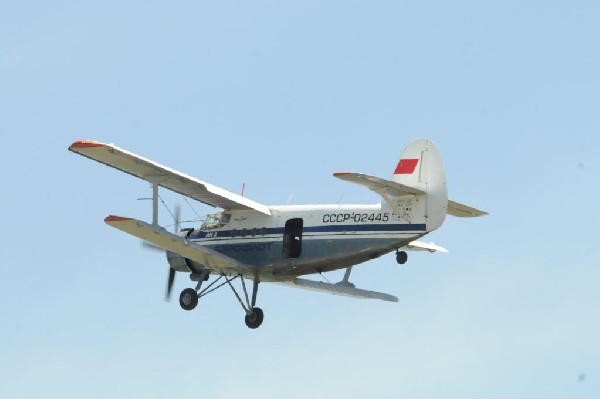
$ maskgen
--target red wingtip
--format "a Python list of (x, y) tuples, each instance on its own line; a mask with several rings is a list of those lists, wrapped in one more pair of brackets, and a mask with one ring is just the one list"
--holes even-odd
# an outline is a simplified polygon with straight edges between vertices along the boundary
[(111, 222), (115, 222), (132, 220), (134, 219), (130, 218), (122, 217), (111, 215), (107, 217), (103, 220), (107, 223)]
[(333, 176), (337, 177), (344, 176), (352, 173), (348, 172), (336, 172), (332, 174), (334, 175)]
[(78, 149), (85, 148), (102, 147), (106, 145), (104, 144), (99, 142), (88, 140), (80, 140), (75, 142), (69, 147), (72, 148)]

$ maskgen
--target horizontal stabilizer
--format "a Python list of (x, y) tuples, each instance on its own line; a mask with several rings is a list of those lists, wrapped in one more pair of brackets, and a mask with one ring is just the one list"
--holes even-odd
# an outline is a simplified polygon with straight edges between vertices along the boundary
[(404, 247), (410, 250), (419, 250), (433, 252), (439, 251), (441, 252), (448, 253), (448, 250), (431, 242), (412, 241)]
[(448, 200), (448, 208), (447, 213), (453, 216), (460, 217), (475, 217), (488, 215), (488, 213), (468, 206), (463, 204), (458, 203), (454, 201)]
[(395, 197), (399, 197), (409, 195), (411, 196), (416, 195), (425, 194), (425, 192), (419, 189), (411, 187), (392, 181), (381, 178), (360, 173), (346, 172), (334, 173), (334, 176), (342, 180), (364, 186), (381, 195), (390, 195)]
[(283, 284), (295, 287), (300, 288), (337, 295), (363, 299), (377, 299), (390, 302), (398, 302), (398, 297), (389, 294), (355, 288), (349, 284), (334, 284), (304, 279), (297, 278), (291, 281), (280, 282)]
[(185, 238), (169, 232), (159, 226), (155, 226), (135, 219), (115, 216), (109, 216), (104, 220), (108, 225), (144, 240), (166, 250), (179, 254), (196, 262), (211, 270), (225, 273), (248, 274), (250, 267), (241, 263), (234, 259), (195, 243)]
[(110, 144), (106, 144), (98, 142), (84, 140), (73, 143), (68, 149), (73, 152), (160, 186), (209, 205), (227, 210), (254, 210), (267, 215), (272, 215), (268, 207), (241, 196), (187, 175)]

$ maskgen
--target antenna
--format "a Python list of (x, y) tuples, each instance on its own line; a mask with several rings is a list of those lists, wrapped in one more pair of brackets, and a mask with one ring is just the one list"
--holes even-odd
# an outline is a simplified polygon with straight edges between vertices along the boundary
[(242, 188), (241, 194), (242, 198), (244, 196), (245, 188), (245, 183), (243, 183)]

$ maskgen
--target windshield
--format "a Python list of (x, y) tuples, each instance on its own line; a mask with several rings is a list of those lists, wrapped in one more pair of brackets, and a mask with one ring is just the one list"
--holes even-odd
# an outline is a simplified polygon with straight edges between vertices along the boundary
[(207, 230), (219, 228), (225, 226), (229, 221), (232, 215), (228, 213), (219, 212), (215, 212), (217, 213), (212, 213), (207, 215), (201, 227), (202, 230)]

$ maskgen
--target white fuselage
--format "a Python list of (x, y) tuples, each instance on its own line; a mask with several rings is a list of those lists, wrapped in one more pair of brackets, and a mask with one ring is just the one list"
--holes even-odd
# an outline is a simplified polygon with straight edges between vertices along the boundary
[(407, 204), (405, 213), (401, 215), (390, 207), (381, 204), (369, 205), (298, 205), (269, 207), (272, 215), (265, 215), (250, 211), (233, 211), (211, 214), (201, 229), (192, 231), (188, 238), (202, 245), (249, 265), (253, 265), (262, 278), (309, 274), (348, 267), (377, 257), (403, 246), (427, 233), (426, 220), (415, 216), (424, 205), (417, 202)]

